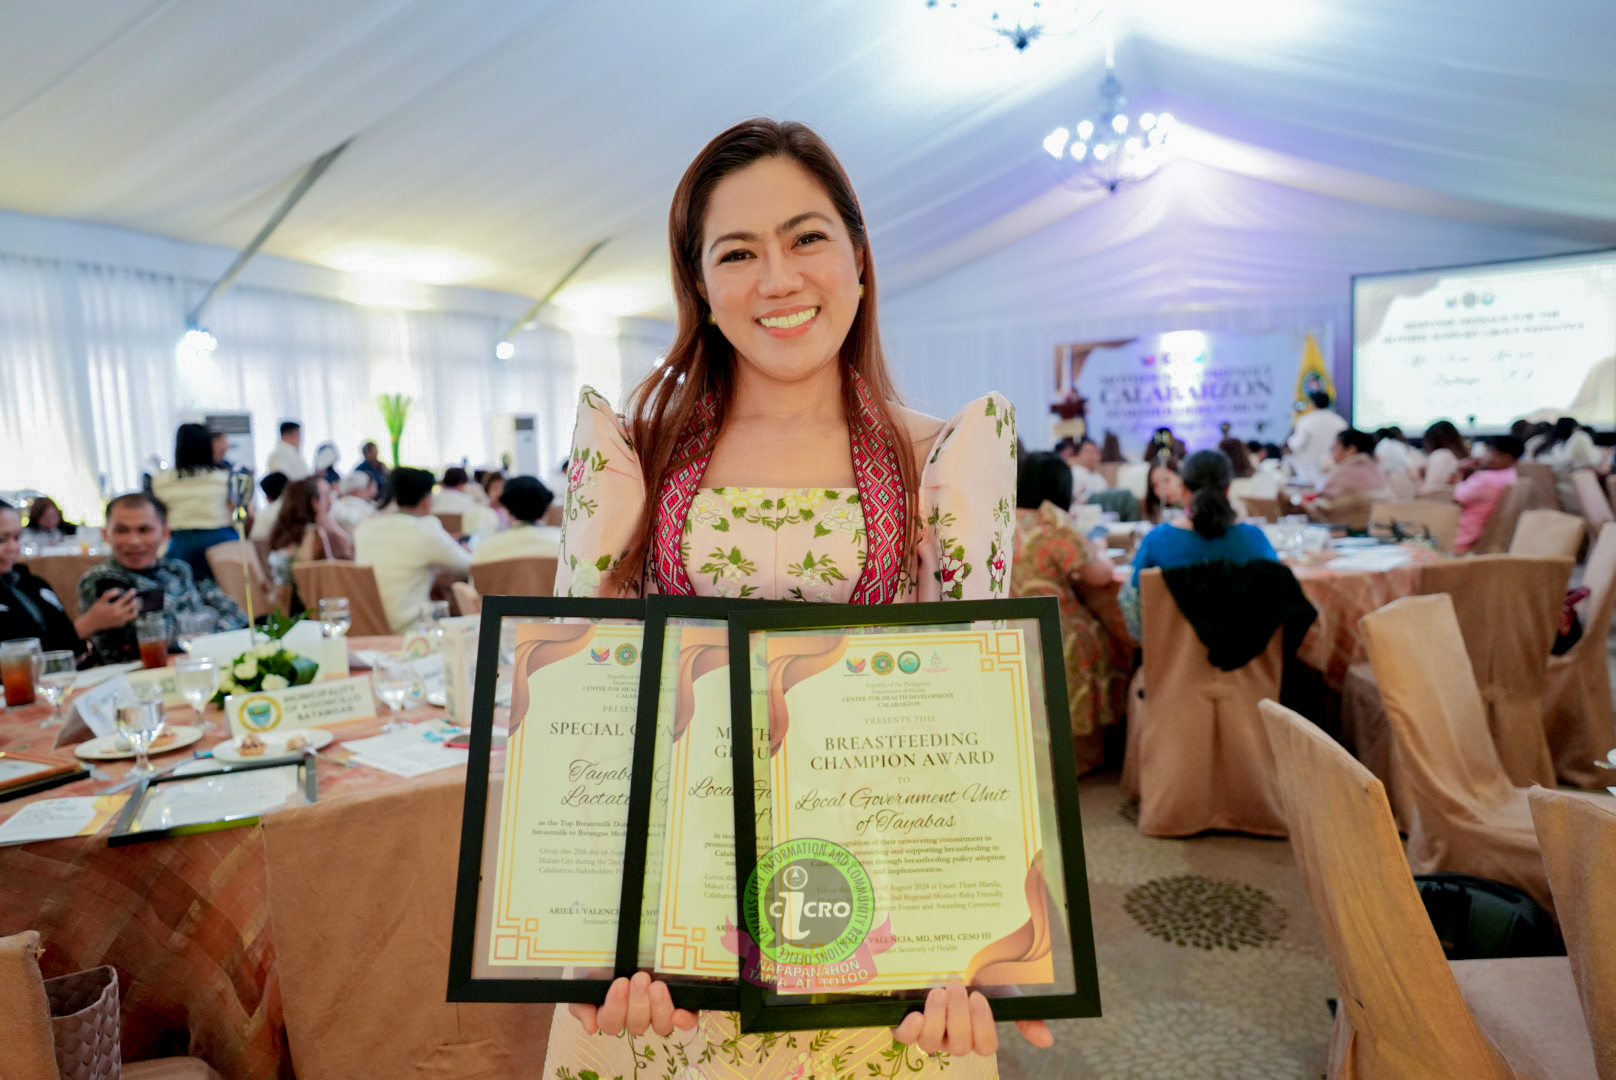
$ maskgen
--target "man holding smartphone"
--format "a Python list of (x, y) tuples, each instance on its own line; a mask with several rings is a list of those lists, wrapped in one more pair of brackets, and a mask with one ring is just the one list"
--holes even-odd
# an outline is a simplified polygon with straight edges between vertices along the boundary
[(148, 494), (135, 493), (117, 497), (108, 504), (105, 537), (112, 547), (112, 556), (83, 575), (78, 585), (81, 607), (88, 612), (103, 596), (115, 592), (134, 599), (133, 608), (118, 625), (97, 631), (90, 637), (98, 659), (105, 663), (139, 659), (139, 646), (131, 623), (142, 612), (162, 612), (168, 626), (171, 648), (176, 639), (176, 616), (182, 612), (207, 612), (213, 615), (217, 632), (246, 627), (246, 618), (240, 607), (211, 580), (197, 582), (186, 562), (159, 557), (169, 535), (164, 504)]

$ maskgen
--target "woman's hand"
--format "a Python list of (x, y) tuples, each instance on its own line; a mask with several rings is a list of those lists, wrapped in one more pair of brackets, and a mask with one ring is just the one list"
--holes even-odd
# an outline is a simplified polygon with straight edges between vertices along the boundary
[(676, 1028), (687, 1031), (696, 1028), (697, 1018), (693, 1011), (675, 1008), (666, 982), (654, 981), (646, 972), (638, 972), (631, 978), (618, 978), (612, 984), (602, 1005), (571, 1004), (568, 1009), (589, 1034), (603, 1033), (614, 1037), (626, 1030), (633, 1036), (643, 1035), (649, 1026), (657, 1035), (667, 1037)]
[(99, 596), (94, 605), (82, 612), (74, 622), (75, 631), (79, 638), (87, 640), (94, 633), (124, 626), (136, 618), (140, 609), (140, 598), (136, 589), (111, 590)]
[[(963, 983), (956, 978), (945, 987), (932, 988), (927, 998), (924, 1011), (911, 1013), (892, 1031), (897, 1042), (916, 1045), (927, 1054), (944, 1052), (957, 1057), (970, 1054), (991, 1055), (997, 1052), (999, 1044), (997, 1029), (988, 1000), (978, 991), (967, 993)], [(1053, 1045), (1053, 1036), (1045, 1021), (1014, 1021), (1025, 1039), (1035, 1046), (1046, 1048)]]

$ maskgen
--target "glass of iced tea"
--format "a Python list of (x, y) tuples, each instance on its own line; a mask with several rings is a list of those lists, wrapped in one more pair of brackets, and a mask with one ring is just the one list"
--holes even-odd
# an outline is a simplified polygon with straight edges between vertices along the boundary
[(166, 617), (160, 612), (151, 612), (139, 616), (134, 624), (143, 667), (149, 669), (160, 669), (167, 666), (169, 639), (169, 631)]
[(3, 684), (6, 706), (13, 707), (32, 705), (35, 700), (34, 668), (36, 655), (42, 653), (41, 643), (38, 638), (11, 639), (0, 644), (0, 680)]

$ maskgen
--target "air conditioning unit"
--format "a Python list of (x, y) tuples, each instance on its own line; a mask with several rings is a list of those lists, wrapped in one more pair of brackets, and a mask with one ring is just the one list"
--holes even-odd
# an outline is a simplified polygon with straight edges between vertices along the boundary
[(233, 467), (251, 472), (256, 471), (256, 458), (252, 433), (251, 414), (243, 412), (227, 413), (206, 413), (197, 421), (207, 426), (210, 431), (227, 433), (229, 446), (226, 457)]
[(496, 459), (502, 464), (509, 461), (509, 474), (539, 476), (538, 427), (536, 418), (530, 414), (497, 413), (492, 416), (492, 445)]

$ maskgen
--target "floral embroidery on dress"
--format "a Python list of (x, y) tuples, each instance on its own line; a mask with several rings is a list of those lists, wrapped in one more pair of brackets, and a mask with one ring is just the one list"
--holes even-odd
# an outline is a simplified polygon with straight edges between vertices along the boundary
[[(729, 503), (730, 517), (777, 531), (784, 527), (814, 520), (825, 503), (834, 502), (845, 506), (842, 493), (833, 489), (783, 489), (777, 497), (770, 497), (769, 489), (730, 487), (710, 489)], [(707, 499), (706, 506), (715, 512), (722, 509)], [(713, 527), (719, 531), (727, 531), (729, 522)], [(694, 506), (686, 522), (698, 515)], [(862, 529), (863, 519), (860, 511), (857, 528)], [(698, 506), (705, 496), (698, 495)], [(845, 512), (839, 519), (845, 519)]]
[(815, 524), (815, 538), (827, 536), (834, 532), (851, 533), (858, 542), (866, 538), (864, 514), (859, 495), (853, 493), (845, 501), (841, 500), (839, 492), (825, 491), (826, 500), (835, 499), (832, 505), (824, 508)]
[(756, 594), (757, 586), (748, 584), (738, 584), (742, 578), (753, 576), (757, 571), (757, 564), (743, 554), (739, 547), (731, 547), (727, 552), (721, 547), (714, 550), (697, 572), (701, 574), (710, 574), (719, 596), (743, 598)]
[(597, 486), (597, 474), (604, 471), (609, 461), (600, 451), (585, 447), (580, 447), (574, 450), (568, 472), (568, 487), (565, 513), (568, 521), (576, 520), (581, 510), (588, 517), (592, 517), (599, 508), (598, 502), (586, 496)]
[(835, 598), (829, 584), (834, 581), (846, 581), (847, 577), (828, 553), (817, 556), (808, 551), (801, 562), (792, 564), (787, 569), (788, 574), (801, 580), (802, 584), (791, 589), (789, 594), (792, 599), (820, 602), (832, 602)]

